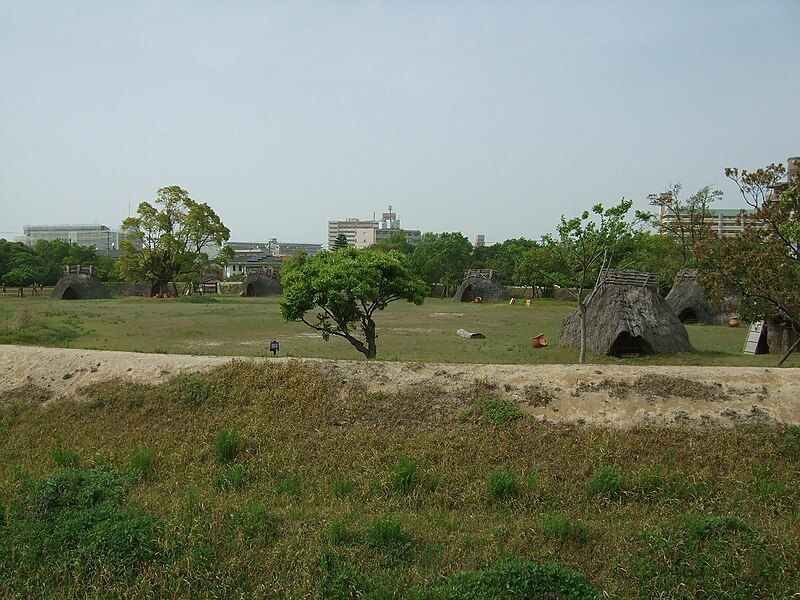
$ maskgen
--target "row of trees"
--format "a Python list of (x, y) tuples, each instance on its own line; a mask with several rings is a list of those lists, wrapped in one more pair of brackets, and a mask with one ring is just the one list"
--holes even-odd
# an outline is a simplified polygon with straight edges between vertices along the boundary
[(19, 242), (11, 242), (0, 238), (0, 279), (5, 286), (25, 287), (37, 284), (47, 286), (53, 285), (58, 281), (63, 267), (69, 265), (90, 265), (96, 267), (101, 277), (107, 280), (114, 280), (117, 276), (115, 261), (111, 257), (97, 254), (95, 249), (59, 240), (39, 240), (31, 247)]

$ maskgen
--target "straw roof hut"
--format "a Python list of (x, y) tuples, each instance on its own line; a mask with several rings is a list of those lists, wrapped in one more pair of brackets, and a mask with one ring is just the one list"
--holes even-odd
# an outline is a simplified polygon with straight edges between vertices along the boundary
[(682, 269), (676, 275), (673, 286), (665, 298), (674, 312), (683, 323), (719, 324), (726, 320), (726, 316), (714, 310), (705, 295), (697, 280), (697, 269)]
[[(653, 275), (637, 271), (608, 269), (602, 273), (598, 285), (586, 299), (586, 319), (587, 349), (617, 356), (690, 351), (691, 347), (686, 329), (666, 301), (658, 295)], [(580, 317), (577, 309), (563, 321), (558, 337), (558, 344), (575, 347), (580, 346)]]
[(462, 302), (472, 302), (479, 298), (483, 301), (506, 301), (510, 299), (510, 295), (507, 290), (497, 279), (492, 269), (475, 269), (466, 272), (464, 280), (455, 293), (454, 300)]
[(65, 267), (62, 276), (57, 283), (52, 292), (52, 297), (58, 299), (103, 299), (112, 297), (110, 293), (103, 282), (96, 276), (96, 272), (93, 267), (88, 267), (78, 266), (76, 267)]
[(240, 287), (240, 294), (248, 297), (255, 296), (278, 295), (282, 294), (283, 289), (280, 280), (276, 271), (259, 270), (250, 272)]

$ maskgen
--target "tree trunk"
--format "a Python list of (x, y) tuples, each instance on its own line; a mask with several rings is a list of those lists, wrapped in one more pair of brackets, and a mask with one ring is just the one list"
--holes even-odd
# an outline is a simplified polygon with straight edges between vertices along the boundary
[(371, 359), (376, 357), (377, 352), (376, 347), (376, 327), (374, 322), (370, 318), (365, 328), (365, 335), (367, 342), (367, 351), (366, 355), (367, 359)]
[(578, 305), (579, 314), (580, 336), (579, 364), (585, 364), (586, 360), (586, 340), (587, 336), (586, 325), (586, 308), (583, 299), (583, 290), (581, 289), (578, 296), (579, 306)]

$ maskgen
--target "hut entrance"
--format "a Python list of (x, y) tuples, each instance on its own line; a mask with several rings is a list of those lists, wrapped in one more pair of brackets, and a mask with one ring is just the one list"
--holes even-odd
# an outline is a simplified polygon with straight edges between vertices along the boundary
[(250, 297), (254, 295), (254, 287), (252, 283), (249, 283), (246, 288), (246, 296)]
[(63, 299), (73, 300), (79, 298), (78, 295), (72, 287), (67, 287), (64, 291), (61, 297)]
[(652, 353), (652, 347), (640, 336), (633, 336), (627, 332), (621, 332), (618, 336), (609, 350), (609, 354), (619, 357), (637, 357), (646, 354)]
[(470, 284), (465, 288), (461, 297), (461, 302), (473, 302), (475, 298), (474, 287)]
[(683, 323), (690, 324), (698, 324), (699, 320), (695, 312), (692, 308), (685, 308), (678, 316), (679, 320)]

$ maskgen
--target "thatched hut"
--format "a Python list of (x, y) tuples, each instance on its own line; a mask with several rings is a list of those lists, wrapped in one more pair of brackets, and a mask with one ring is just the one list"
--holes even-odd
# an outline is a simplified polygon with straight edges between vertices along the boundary
[(75, 266), (69, 266), (64, 268), (64, 272), (54, 288), (52, 293), (52, 297), (58, 299), (103, 299), (112, 297), (105, 285), (97, 276), (96, 272), (93, 267)]
[[(609, 270), (602, 273), (598, 284), (586, 300), (586, 346), (588, 350), (619, 356), (690, 351), (691, 347), (686, 329), (665, 300), (658, 295), (653, 274), (629, 270)], [(575, 347), (580, 346), (580, 317), (577, 309), (563, 321), (558, 337), (558, 344)]]
[(245, 280), (242, 283), (240, 287), (240, 295), (251, 297), (255, 296), (278, 295), (282, 294), (283, 289), (276, 270), (257, 270), (249, 273)]
[(461, 302), (472, 302), (479, 298), (483, 301), (509, 301), (510, 295), (506, 288), (497, 280), (493, 270), (489, 269), (474, 269), (466, 272), (464, 280), (455, 293), (454, 300)]
[(666, 298), (673, 311), (683, 323), (721, 324), (726, 320), (726, 315), (717, 312), (708, 301), (697, 279), (697, 269), (682, 269), (676, 275), (673, 286)]

